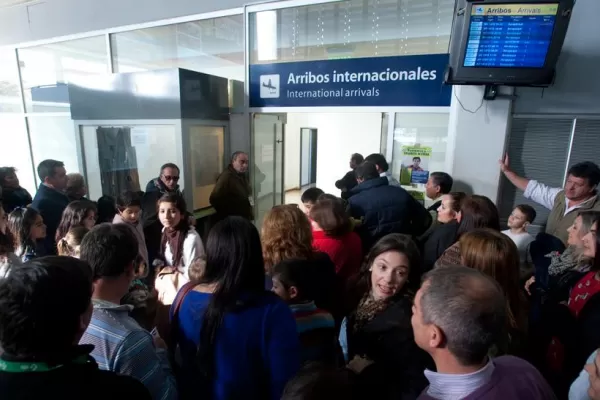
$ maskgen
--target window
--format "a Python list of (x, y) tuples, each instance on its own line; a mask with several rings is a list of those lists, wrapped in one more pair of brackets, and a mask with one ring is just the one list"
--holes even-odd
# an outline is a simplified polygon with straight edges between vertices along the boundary
[(10, 151), (3, 146), (2, 156), (0, 162), (0, 167), (8, 166), (16, 168), (21, 186), (29, 191), (33, 196), (36, 190), (36, 182), (34, 176), (24, 118), (15, 116), (4, 115), (0, 115), (0, 141), (3, 145), (10, 144)]
[(69, 102), (67, 84), (96, 75), (108, 73), (108, 59), (105, 36), (93, 37), (22, 49), (18, 49), (18, 54), (27, 112), (69, 112)]
[(349, 0), (338, 3), (329, 3), (254, 13), (250, 15), (251, 63), (265, 63), (295, 61), (323, 60), (335, 58), (352, 58), (447, 53), (455, 0), (377, 0), (371, 1)]
[[(126, 190), (145, 191), (147, 183), (159, 175), (160, 166), (169, 162), (182, 166), (182, 160), (177, 157), (176, 132), (176, 125), (110, 125), (102, 126), (81, 126), (81, 139), (85, 161), (85, 166), (88, 189), (90, 198), (95, 200), (103, 195), (109, 195), (115, 197)], [(183, 170), (179, 183), (183, 190)]]
[(52, 159), (64, 162), (67, 173), (76, 172), (80, 172), (80, 160), (78, 155), (77, 140), (74, 131), (74, 126), (73, 122), (69, 116), (37, 116), (27, 118), (29, 127), (33, 157), (33, 164), (35, 168), (42, 161), (46, 159)]
[(0, 64), (3, 68), (0, 68), (0, 114), (5, 113), (20, 113), (22, 110), (22, 102), (20, 92), (17, 67), (16, 54), (14, 50), (5, 48), (0, 48)]
[(111, 40), (113, 57), (112, 64), (115, 72), (133, 72), (138, 71), (171, 68), (183, 68), (235, 80), (244, 81), (244, 32), (242, 15), (230, 16), (125, 32), (111, 35)]

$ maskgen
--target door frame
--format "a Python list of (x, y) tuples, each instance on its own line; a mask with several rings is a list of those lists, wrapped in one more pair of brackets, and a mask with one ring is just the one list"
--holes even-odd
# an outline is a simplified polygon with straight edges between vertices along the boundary
[(309, 151), (312, 156), (309, 160), (310, 161), (309, 170), (309, 183), (306, 185), (316, 184), (316, 168), (317, 146), (316, 142), (317, 142), (318, 129), (310, 127), (300, 127), (300, 152), (299, 185), (300, 189), (304, 186), (302, 178), (303, 166), (303, 140), (304, 130), (309, 130)]
[[(257, 115), (264, 115), (277, 116), (282, 123), (281, 144), (281, 190), (281, 194), (279, 199), (279, 203), (277, 201), (277, 193), (276, 189), (277, 181), (277, 162), (276, 162), (278, 155), (277, 146), (279, 143), (277, 139), (277, 134), (275, 125), (273, 133), (274, 137), (273, 143), (274, 151), (274, 164), (272, 173), (274, 177), (273, 188), (273, 203), (275, 204), (284, 204), (285, 194), (285, 139), (285, 132), (287, 120), (287, 113), (254, 112), (249, 112), (250, 124), (250, 159), (253, 164), (256, 159), (257, 155), (255, 151), (255, 128), (254, 121)], [(255, 169), (253, 166), (250, 170), (250, 179), (252, 183), (252, 194), (254, 201), (254, 208), (257, 212), (258, 200), (255, 184)]]

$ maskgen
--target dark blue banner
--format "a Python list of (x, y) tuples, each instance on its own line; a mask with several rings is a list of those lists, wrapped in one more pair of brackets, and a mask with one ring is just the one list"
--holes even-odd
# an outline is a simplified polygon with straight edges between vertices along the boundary
[(445, 71), (448, 61), (448, 54), (383, 57), (300, 62), (250, 65), (250, 107), (299, 107), (340, 106), (450, 106), (451, 87), (443, 84)]

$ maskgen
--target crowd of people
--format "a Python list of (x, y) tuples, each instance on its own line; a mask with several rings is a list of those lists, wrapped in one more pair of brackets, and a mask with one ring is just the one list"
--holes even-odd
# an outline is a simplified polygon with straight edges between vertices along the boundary
[(0, 168), (0, 392), (8, 399), (60, 398), (67, 399), (256, 399), (317, 400), (335, 398), (424, 399), (600, 400), (600, 332), (600, 258), (597, 254), (600, 207), (596, 189), (600, 181), (600, 167), (588, 161), (571, 166), (564, 188), (551, 188), (515, 174), (507, 157), (499, 162), (502, 173), (528, 198), (551, 211), (545, 231), (534, 236), (528, 230), (538, 217), (532, 204), (516, 205), (503, 229), (496, 204), (484, 196), (453, 191), (453, 178), (445, 172), (431, 172), (424, 191), (433, 204), (427, 209), (395, 180), (383, 155), (351, 155), (350, 171), (335, 184), (341, 193), (331, 194), (314, 187), (302, 192), (301, 203), (276, 206), (267, 212), (258, 231), (253, 222), (252, 190), (248, 178), (249, 156), (235, 151), (228, 167), (218, 178), (210, 200), (217, 213), (206, 238), (200, 237), (179, 186), (180, 170), (175, 164), (165, 164), (143, 191), (130, 191), (90, 201), (82, 175), (68, 174), (62, 161), (42, 160), (37, 169), (40, 185), (34, 197), (21, 187), (14, 167)]

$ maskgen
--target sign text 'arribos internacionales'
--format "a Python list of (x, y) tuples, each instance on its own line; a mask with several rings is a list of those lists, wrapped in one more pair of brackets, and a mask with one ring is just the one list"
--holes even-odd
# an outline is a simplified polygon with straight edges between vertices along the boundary
[(383, 57), (286, 63), (260, 64), (250, 66), (250, 107), (355, 106), (449, 106), (451, 89), (443, 84), (443, 76), (448, 60), (447, 54), (434, 54), (436, 55)]

